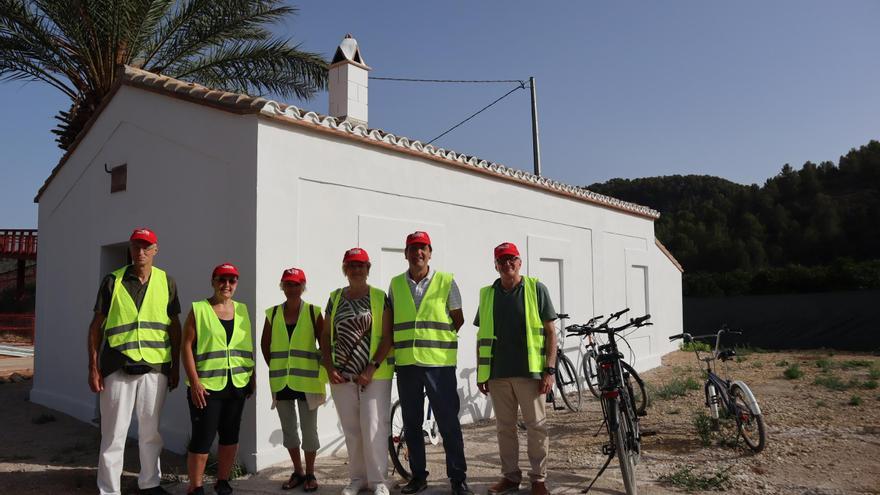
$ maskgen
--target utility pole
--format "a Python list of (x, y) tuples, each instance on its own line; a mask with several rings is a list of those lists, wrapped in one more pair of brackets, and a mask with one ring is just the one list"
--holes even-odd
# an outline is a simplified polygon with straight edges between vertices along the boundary
[(530, 76), (529, 80), (531, 93), (531, 104), (532, 126), (533, 144), (534, 166), (534, 174), (540, 177), (541, 173), (540, 152), (537, 108), (536, 93), (535, 78)]

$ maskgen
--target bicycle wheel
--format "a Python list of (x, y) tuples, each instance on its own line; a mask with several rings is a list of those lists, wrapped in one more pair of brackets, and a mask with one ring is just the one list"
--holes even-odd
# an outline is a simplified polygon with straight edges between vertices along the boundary
[(637, 495), (637, 489), (635, 481), (635, 467), (638, 457), (638, 453), (632, 444), (634, 440), (631, 438), (633, 429), (629, 419), (624, 409), (626, 407), (622, 401), (615, 399), (617, 403), (615, 408), (617, 416), (617, 427), (612, 432), (616, 452), (619, 462), (625, 490), (628, 495)]
[(748, 446), (753, 452), (757, 453), (763, 450), (766, 442), (766, 432), (762, 414), (755, 414), (750, 405), (743, 390), (738, 386), (734, 385), (731, 389), (731, 397), (734, 403), (736, 410), (736, 419), (738, 431)]
[[(628, 386), (630, 390), (632, 400), (633, 408), (637, 415), (641, 416), (645, 415), (649, 400), (646, 388), (644, 382), (633, 367), (624, 361), (620, 361), (621, 365), (625, 373), (630, 379)], [(635, 381), (635, 386), (631, 383)]]
[(557, 389), (559, 390), (562, 400), (570, 411), (575, 412), (580, 410), (582, 399), (582, 387), (575, 371), (575, 367), (567, 356), (560, 354), (557, 358), (557, 370), (555, 378)]
[(403, 425), (402, 411), (399, 400), (392, 405), (390, 416), (391, 426), (388, 441), (388, 448), (393, 467), (393, 471), (395, 471), (405, 480), (410, 480), (411, 475), (408, 469), (408, 448), (405, 439)]
[(595, 398), (600, 398), (600, 392), (598, 382), (598, 367), (595, 356), (590, 348), (584, 355), (582, 362), (582, 368), (584, 379), (590, 391)]

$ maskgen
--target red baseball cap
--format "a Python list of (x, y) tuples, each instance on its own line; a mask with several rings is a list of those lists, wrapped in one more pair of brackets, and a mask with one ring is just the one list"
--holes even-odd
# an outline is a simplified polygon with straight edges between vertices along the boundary
[(155, 233), (151, 230), (147, 228), (136, 228), (132, 233), (129, 240), (132, 241), (138, 240), (147, 242), (152, 245), (157, 243), (157, 237)]
[(233, 265), (229, 263), (224, 263), (215, 267), (212, 273), (212, 278), (213, 278), (225, 275), (234, 275), (235, 277), (239, 277), (239, 273), (237, 268)]
[(364, 249), (357, 247), (348, 250), (344, 253), (343, 263), (354, 261), (361, 262), (368, 262), (370, 261), (368, 253)]
[(281, 282), (292, 282), (300, 284), (306, 284), (306, 277), (305, 272), (297, 268), (288, 268), (283, 271), (281, 278)]
[(517, 248), (513, 243), (505, 242), (495, 247), (494, 251), (494, 255), (495, 259), (499, 259), (503, 256), (509, 255), (519, 257), (520, 254)]
[(406, 239), (406, 246), (413, 244), (420, 244), (431, 245), (431, 241), (429, 236), (427, 232), (421, 231), (417, 231), (408, 235)]

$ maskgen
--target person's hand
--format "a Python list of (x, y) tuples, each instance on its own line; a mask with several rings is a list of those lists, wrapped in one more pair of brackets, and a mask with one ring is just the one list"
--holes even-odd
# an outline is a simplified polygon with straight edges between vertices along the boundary
[(347, 381), (335, 367), (330, 367), (328, 370), (328, 377), (331, 384), (339, 384), (344, 383)]
[(249, 392), (245, 395), (246, 399), (248, 399), (256, 394), (257, 382), (255, 378), (256, 374), (252, 374), (249, 383)]
[(169, 390), (173, 390), (177, 388), (179, 384), (180, 376), (180, 370), (179, 365), (175, 364), (170, 368), (168, 379), (168, 384)]
[(191, 379), (191, 384), (190, 389), (191, 399), (196, 408), (201, 409), (205, 408), (207, 404), (207, 398), (210, 394), (198, 380), (192, 381)]
[(374, 374), (376, 369), (372, 364), (368, 364), (361, 374), (358, 375), (356, 381), (360, 385), (362, 389), (371, 383)]
[(97, 368), (90, 368), (88, 380), (89, 386), (92, 392), (98, 393), (104, 390), (103, 378)]
[(489, 391), (488, 380), (487, 382), (477, 383), (478, 390), (485, 395), (489, 395)]
[(551, 389), (554, 381), (554, 376), (544, 372), (540, 381), (539, 386), (539, 394), (544, 394), (549, 393)]

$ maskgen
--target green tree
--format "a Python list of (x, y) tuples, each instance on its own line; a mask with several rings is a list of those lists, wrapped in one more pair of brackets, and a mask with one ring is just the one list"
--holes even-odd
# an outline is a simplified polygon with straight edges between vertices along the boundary
[(320, 55), (300, 50), (299, 46), (272, 34), (267, 27), (294, 13), (296, 9), (273, 0), (0, 0), (0, 81), (25, 80), (41, 81), (63, 92), (71, 101), (71, 108), (58, 114), (59, 125), (53, 130), (60, 148), (67, 149), (113, 87), (119, 75), (118, 66), (125, 64), (218, 89), (257, 95), (271, 93), (308, 99), (327, 85), (327, 63)]

